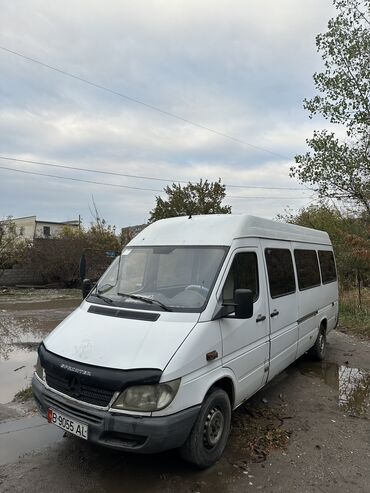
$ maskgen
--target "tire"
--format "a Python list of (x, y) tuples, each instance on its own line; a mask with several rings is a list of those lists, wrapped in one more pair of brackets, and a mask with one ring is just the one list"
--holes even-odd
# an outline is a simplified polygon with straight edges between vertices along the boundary
[(313, 346), (309, 351), (309, 356), (310, 354), (311, 358), (317, 361), (321, 361), (325, 358), (327, 345), (326, 338), (326, 332), (324, 327), (320, 326), (319, 334), (318, 335), (314, 345)]
[(225, 448), (230, 433), (231, 413), (231, 407), (230, 400), (226, 392), (219, 388), (212, 388), (206, 396), (201, 408), (197, 419), (185, 443), (180, 449), (180, 454), (182, 458), (202, 469), (209, 467), (215, 463), (221, 456)]

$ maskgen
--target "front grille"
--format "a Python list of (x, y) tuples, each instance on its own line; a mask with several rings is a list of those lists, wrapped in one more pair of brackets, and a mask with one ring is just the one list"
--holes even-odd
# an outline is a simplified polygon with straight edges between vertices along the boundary
[(46, 381), (48, 386), (64, 394), (84, 402), (98, 406), (104, 407), (108, 406), (113, 396), (114, 392), (113, 390), (106, 390), (95, 386), (89, 385), (81, 381), (78, 390), (71, 388), (70, 381), (71, 375), (53, 372), (49, 368), (46, 372)]
[(58, 355), (47, 350), (42, 343), (38, 350), (41, 365), (45, 371), (46, 381), (49, 387), (65, 395), (73, 398), (79, 401), (101, 407), (108, 407), (115, 393), (124, 391), (128, 387), (136, 385), (153, 385), (159, 383), (162, 374), (162, 370), (149, 368), (128, 370), (113, 368), (101, 367), (69, 359)]
[(48, 407), (63, 412), (77, 420), (81, 420), (89, 423), (98, 424), (102, 423), (103, 418), (93, 412), (95, 411), (88, 411), (77, 406), (69, 403), (62, 402), (57, 398), (49, 395), (45, 397), (45, 401)]

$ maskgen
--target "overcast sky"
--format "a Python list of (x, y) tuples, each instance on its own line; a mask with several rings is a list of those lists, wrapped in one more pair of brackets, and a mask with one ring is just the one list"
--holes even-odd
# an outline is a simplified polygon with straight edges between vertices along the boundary
[[(315, 35), (325, 30), (333, 11), (330, 0), (155, 0), (137, 1), (65, 0), (58, 2), (35, 0), (0, 0), (0, 45), (157, 107), (236, 138), (252, 145), (244, 145), (108, 93), (6, 52), (0, 50), (0, 155), (4, 156), (163, 179), (191, 181), (222, 179), (225, 184), (282, 187), (301, 187), (297, 182), (289, 178), (289, 168), (295, 154), (306, 150), (305, 139), (324, 124), (318, 119), (310, 120), (302, 105), (303, 98), (314, 95), (312, 74), (321, 68), (321, 60), (315, 48)], [(93, 196), (102, 216), (118, 227), (145, 222), (159, 192), (106, 186), (21, 173), (0, 168), (0, 216), (36, 215), (41, 219), (55, 220), (74, 219), (80, 214), (87, 225), (91, 219), (89, 205)], [(311, 191), (228, 188), (225, 203), (231, 205), (234, 213), (247, 213), (272, 218), (289, 206), (296, 209), (312, 201)], [(106, 175), (0, 160), (1, 167), (162, 191), (167, 182)], [(265, 152), (251, 146), (261, 147), (271, 152)]]

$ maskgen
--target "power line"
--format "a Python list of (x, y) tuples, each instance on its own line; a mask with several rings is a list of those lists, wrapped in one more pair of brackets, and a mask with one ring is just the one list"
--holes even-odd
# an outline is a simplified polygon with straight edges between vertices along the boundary
[[(57, 175), (29, 171), (0, 166), (0, 169), (21, 173), (32, 175), (55, 178), (58, 179), (86, 183), (112, 187), (129, 189), (155, 192), (162, 193), (163, 190), (154, 189), (130, 186), (118, 184), (95, 181), (76, 178), (70, 177), (65, 177)], [(233, 196), (227, 195), (227, 198), (232, 199), (281, 199), (288, 200), (293, 199), (312, 198), (310, 197), (288, 197), (266, 196)]]
[(212, 128), (188, 119), (171, 112), (164, 110), (161, 108), (109, 88), (72, 73), (48, 64), (41, 61), (0, 45), (0, 49), (4, 51), (17, 56), (28, 61), (35, 63), (43, 67), (51, 70), (84, 83), (101, 90), (120, 97), (128, 101), (138, 104), (162, 114), (196, 127), (207, 131), (235, 142), (281, 158), (290, 160), (291, 159), (283, 155), (267, 149), (260, 146), (254, 145), (248, 142)]
[[(124, 177), (131, 178), (175, 183), (185, 184), (189, 183), (186, 181), (146, 176), (135, 175), (123, 173), (113, 172), (102, 170), (78, 167), (69, 165), (52, 163), (40, 161), (22, 159), (5, 156), (0, 155), (0, 159), (17, 162), (40, 165), (45, 166), (65, 169), (69, 169), (78, 171)], [(301, 188), (295, 187), (282, 187), (260, 186), (237, 185), (231, 184), (225, 184), (226, 187), (233, 188), (259, 189), (278, 190), (296, 190), (305, 191)]]
[(276, 200), (274, 199), (284, 200), (288, 200), (293, 199), (291, 200), (311, 199), (313, 195), (308, 196), (294, 197), (284, 196), (286, 197), (281, 197), (272, 195), (268, 196), (240, 196), (226, 195), (227, 200), (228, 199), (269, 199)]
[(161, 192), (163, 190), (138, 187), (129, 186), (117, 184), (100, 182), (69, 177), (64, 177), (56, 175), (49, 174), (16, 169), (8, 167), (0, 166), (0, 169), (33, 175), (48, 177), (56, 178), (58, 179), (74, 181), (86, 183), (102, 185), (113, 187), (123, 188), (136, 190), (140, 190), (157, 192)]

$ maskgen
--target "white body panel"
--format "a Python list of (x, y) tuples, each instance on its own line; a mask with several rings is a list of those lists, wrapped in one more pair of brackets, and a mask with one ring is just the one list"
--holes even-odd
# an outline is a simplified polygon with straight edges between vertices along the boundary
[[(333, 251), (327, 233), (247, 216), (219, 216), (196, 216), (190, 219), (185, 217), (159, 221), (146, 228), (130, 242), (129, 247), (142, 246), (175, 245), (227, 246), (229, 250), (221, 267), (205, 308), (200, 313), (166, 312), (152, 309), (161, 316), (154, 322), (117, 318), (88, 313), (89, 303), (85, 302), (53, 331), (45, 340), (45, 348), (58, 355), (87, 364), (122, 369), (154, 368), (163, 370), (161, 382), (182, 378), (176, 397), (168, 407), (152, 414), (158, 416), (172, 414), (201, 403), (210, 387), (221, 379), (228, 378), (233, 388), (234, 408), (249, 397), (314, 344), (321, 322), (330, 330), (337, 324), (338, 306), (338, 290), (336, 281), (303, 291), (298, 290), (298, 284), (294, 293), (277, 298), (271, 298), (264, 248), (287, 248), (292, 252), (297, 248)], [(258, 261), (259, 297), (255, 300), (253, 318), (239, 319), (228, 317), (215, 319), (214, 315), (221, 304), (222, 290), (234, 257), (239, 252), (255, 252)], [(206, 355), (214, 350), (217, 354), (215, 359), (208, 361)], [(267, 317), (257, 323), (258, 316)], [(279, 316), (271, 317), (275, 309)]]
[[(222, 367), (221, 354), (222, 356), (222, 341), (220, 327), (218, 321), (208, 321), (210, 322), (198, 323), (194, 328), (173, 357), (165, 369), (162, 376), (162, 381), (169, 381), (181, 377), (181, 388), (174, 400), (169, 406), (161, 411), (154, 413), (157, 415), (166, 415), (177, 412), (188, 407), (193, 406), (195, 402), (201, 402), (205, 394), (209, 388), (210, 377), (216, 381), (220, 379), (225, 373)], [(218, 352), (219, 357), (212, 361), (207, 361), (206, 356), (207, 353), (214, 350)]]
[(232, 245), (235, 240), (248, 237), (259, 238), (283, 239), (293, 241), (304, 241), (310, 243), (315, 243), (331, 245), (328, 233), (303, 227), (264, 219), (249, 215), (235, 215), (205, 215), (193, 216), (190, 220), (186, 217), (177, 217), (157, 221), (143, 230), (130, 242), (127, 246), (182, 245)]
[(45, 347), (50, 351), (66, 358), (88, 364), (110, 368), (123, 369), (150, 368), (163, 370), (170, 359), (196, 324), (199, 314), (195, 313), (161, 313), (161, 317), (156, 322), (117, 318), (88, 313), (89, 303), (85, 302), (68, 317), (44, 340)]
[[(268, 310), (264, 278), (259, 276), (259, 295), (254, 304), (254, 316), (249, 319), (221, 318), (220, 322), (223, 345), (223, 366), (229, 369), (234, 373), (237, 383), (235, 390), (235, 407), (241, 403), (250, 396), (265, 383), (266, 373), (269, 357), (269, 329)], [(259, 272), (263, 272), (263, 262), (258, 239), (248, 239), (242, 242), (239, 240), (236, 245), (244, 243), (244, 247), (231, 249), (228, 261), (225, 266), (225, 271), (218, 287), (218, 299), (220, 299), (223, 285), (236, 254), (244, 252), (253, 252), (257, 257)], [(265, 316), (265, 320), (260, 322), (256, 321), (259, 316)]]
[[(297, 307), (297, 292), (276, 298), (272, 299), (269, 289), (267, 289), (268, 293), (270, 328), (270, 356), (269, 379), (272, 378), (292, 363), (296, 358), (298, 342), (297, 317), (298, 312)], [(261, 250), (263, 251), (267, 248), (279, 248), (291, 250), (291, 242), (276, 240), (261, 240)], [(279, 314), (276, 316), (270, 316), (275, 312)], [(268, 284), (267, 277), (264, 281)]]

